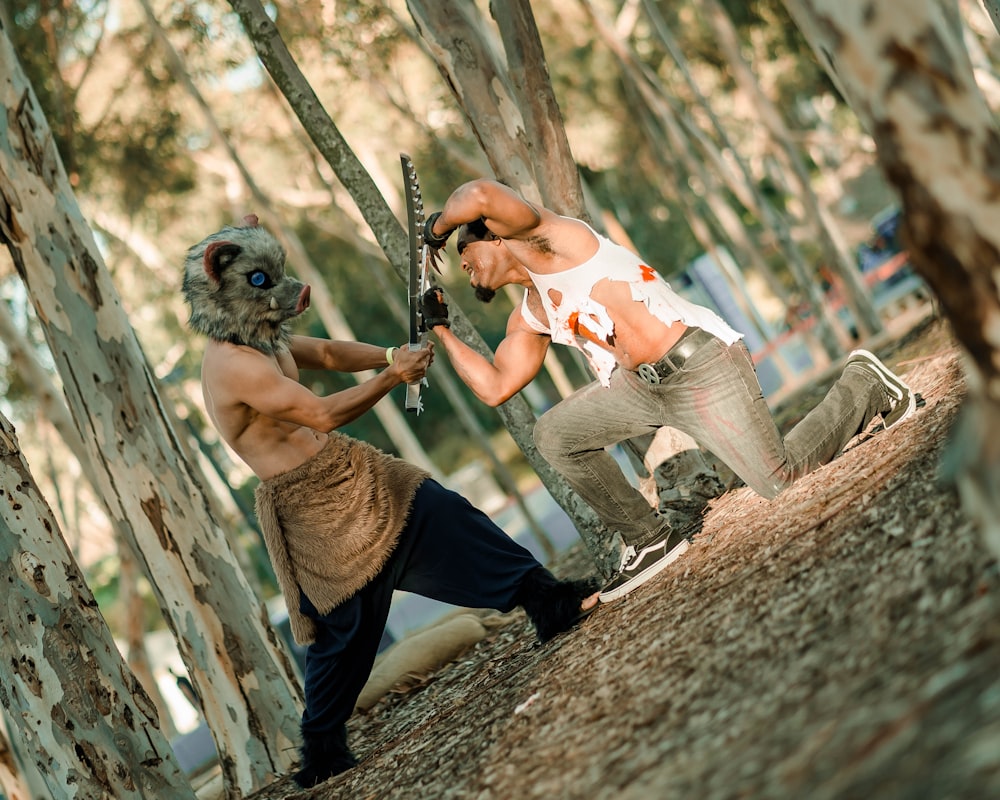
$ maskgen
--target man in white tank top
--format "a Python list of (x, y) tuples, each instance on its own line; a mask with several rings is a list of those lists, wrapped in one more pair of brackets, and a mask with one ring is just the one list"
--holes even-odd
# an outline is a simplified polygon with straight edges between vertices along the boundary
[(538, 374), (551, 341), (577, 348), (585, 354), (598, 380), (549, 409), (535, 424), (534, 439), (539, 451), (624, 542), (620, 569), (600, 595), (602, 603), (620, 598), (661, 571), (689, 547), (683, 531), (675, 531), (630, 483), (605, 448), (666, 425), (685, 432), (721, 460), (758, 493), (771, 499), (802, 475), (831, 460), (855, 436), (881, 415), (886, 429), (908, 417), (915, 408), (915, 393), (872, 354), (861, 349), (850, 354), (843, 373), (822, 402), (783, 439), (773, 422), (741, 335), (711, 310), (681, 298), (654, 269), (630, 251), (606, 239), (581, 220), (565, 217), (526, 201), (507, 186), (480, 179), (460, 186), (425, 226), (425, 240), (438, 251), (457, 228), (457, 249), (478, 298), (488, 303), (498, 288), (511, 284), (523, 286), (526, 294), (508, 318), (505, 338), (497, 345), (492, 363), (451, 333), (441, 290), (433, 289), (424, 297), (423, 313), (464, 383), (487, 405), (498, 406), (526, 386)]

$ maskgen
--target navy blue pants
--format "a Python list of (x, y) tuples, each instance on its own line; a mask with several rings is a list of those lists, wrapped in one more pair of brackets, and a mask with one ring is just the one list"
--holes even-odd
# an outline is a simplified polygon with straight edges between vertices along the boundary
[(350, 717), (356, 702), (370, 674), (389, 613), (393, 590), (399, 589), (458, 606), (496, 609), (503, 612), (512, 611), (518, 587), (528, 572), (542, 565), (527, 551), (462, 496), (429, 479), (418, 487), (407, 523), (394, 551), (380, 574), (355, 595), (325, 615), (320, 615), (309, 599), (301, 595), (300, 611), (316, 623), (316, 641), (307, 647), (305, 674), (305, 709), (301, 726), (304, 736), (322, 736), (332, 733)]

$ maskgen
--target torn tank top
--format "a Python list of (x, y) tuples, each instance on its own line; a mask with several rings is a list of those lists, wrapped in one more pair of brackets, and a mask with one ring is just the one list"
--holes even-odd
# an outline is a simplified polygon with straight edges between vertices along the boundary
[[(632, 299), (645, 304), (650, 313), (668, 325), (680, 320), (685, 326), (702, 328), (730, 345), (743, 337), (712, 310), (683, 298), (673, 290), (660, 274), (629, 250), (612, 242), (591, 228), (599, 243), (599, 249), (592, 258), (582, 264), (554, 274), (540, 274), (528, 271), (547, 316), (545, 323), (538, 319), (527, 306), (527, 291), (521, 303), (521, 314), (527, 324), (536, 332), (549, 335), (553, 342), (575, 347), (583, 352), (594, 372), (603, 385), (609, 385), (611, 373), (617, 364), (614, 354), (576, 332), (582, 328), (594, 338), (606, 341), (614, 332), (614, 323), (604, 306), (591, 298), (591, 292), (598, 281), (605, 279), (628, 282)], [(553, 302), (550, 290), (562, 297), (559, 305)]]

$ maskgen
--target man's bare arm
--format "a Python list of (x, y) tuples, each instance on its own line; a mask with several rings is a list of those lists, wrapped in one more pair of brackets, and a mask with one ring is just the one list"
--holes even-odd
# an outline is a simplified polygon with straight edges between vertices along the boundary
[(481, 401), (493, 407), (500, 405), (526, 386), (538, 374), (551, 340), (548, 336), (532, 331), (519, 322), (521, 318), (519, 308), (514, 310), (509, 320), (506, 336), (497, 347), (492, 362), (464, 343), (445, 326), (435, 326), (434, 331), (459, 376)]
[(589, 227), (582, 221), (559, 215), (546, 208), (529, 203), (508, 187), (496, 182), (480, 179), (462, 185), (451, 194), (440, 214), (434, 221), (431, 232), (440, 237), (463, 224), (483, 218), (488, 229), (502, 239), (510, 252), (528, 268), (541, 273), (575, 266), (592, 257), (598, 248), (598, 241)]
[(450, 195), (432, 229), (433, 233), (442, 235), (464, 224), (484, 217), (488, 228), (502, 238), (519, 238), (529, 235), (542, 221), (542, 212), (511, 189), (497, 182), (479, 179), (463, 184)]
[(358, 418), (396, 386), (417, 381), (422, 378), (431, 359), (430, 348), (412, 353), (405, 350), (399, 350), (393, 364), (363, 383), (327, 396), (318, 396), (297, 381), (281, 373), (270, 359), (256, 352), (242, 350), (219, 365), (219, 372), (213, 380), (225, 386), (230, 397), (252, 408), (260, 414), (282, 421), (304, 426), (320, 432), (330, 432)]
[(370, 369), (381, 369), (387, 367), (386, 347), (360, 342), (331, 340), (304, 336), (291, 336), (290, 351), (299, 369), (318, 369), (353, 373)]

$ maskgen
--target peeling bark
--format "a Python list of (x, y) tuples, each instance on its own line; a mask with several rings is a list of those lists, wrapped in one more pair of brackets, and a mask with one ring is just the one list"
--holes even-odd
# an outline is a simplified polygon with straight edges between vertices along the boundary
[[(161, 730), (155, 706), (125, 663), (46, 502), (41, 495), (19, 449), (12, 425), (0, 414), (0, 584), (4, 585), (5, 611), (0, 617), (0, 700), (20, 730), (25, 750), (38, 767), (51, 796), (90, 798), (194, 798), (194, 794)], [(2, 758), (4, 774), (11, 772), (6, 748)]]
[[(202, 490), (203, 480), (196, 466), (182, 457), (183, 450), (159, 396), (153, 372), (147, 363), (60, 164), (50, 131), (5, 34), (0, 40), (0, 112), (6, 115), (6, 126), (0, 126), (0, 237), (26, 286), (62, 380), (67, 402), (96, 472), (99, 489), (149, 579), (192, 679), (205, 701), (205, 714), (221, 757), (227, 792), (233, 798), (264, 785), (293, 765), (302, 700), (293, 666), (276, 643), (261, 602), (254, 596)], [(25, 686), (33, 686), (48, 668), (44, 662), (15, 664)]]
[(498, 25), (507, 59), (507, 73), (522, 116), (525, 134), (525, 142), (542, 198), (547, 206), (561, 213), (593, 222), (587, 212), (580, 175), (568, 142), (561, 112), (552, 87), (541, 41), (528, 0), (505, 0), (490, 4), (490, 11)]

